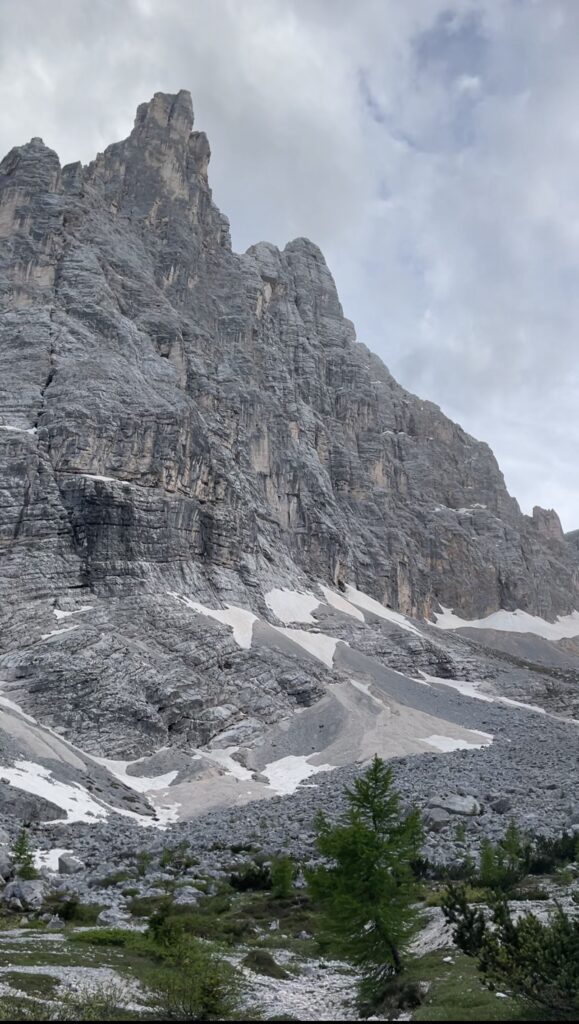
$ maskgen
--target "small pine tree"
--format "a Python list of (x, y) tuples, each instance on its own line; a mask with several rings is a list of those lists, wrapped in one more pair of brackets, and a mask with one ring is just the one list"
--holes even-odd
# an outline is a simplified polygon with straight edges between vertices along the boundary
[(277, 857), (272, 861), (270, 870), (271, 874), (272, 894), (275, 898), (282, 899), (288, 899), (291, 897), (293, 884), (296, 874), (296, 867), (292, 859), (287, 855)]
[(316, 844), (326, 863), (305, 873), (311, 893), (320, 903), (323, 913), (323, 933), (337, 953), (352, 961), (361, 971), (360, 997), (377, 1006), (393, 976), (402, 970), (404, 953), (419, 924), (419, 916), (415, 906), (420, 888), (412, 870), (412, 863), (418, 854), (422, 835), (420, 817), (416, 808), (406, 815), (401, 812), (399, 794), (392, 788), (392, 770), (376, 755), (368, 769), (345, 794), (348, 806), (336, 825), (331, 825), (321, 812), (316, 819)]
[(486, 888), (507, 892), (520, 882), (528, 874), (530, 861), (530, 845), (512, 820), (503, 837), (495, 847), (487, 840), (483, 840), (481, 847), (479, 875), (480, 884)]
[(39, 876), (34, 864), (34, 855), (30, 848), (28, 834), (26, 829), (22, 828), (20, 834), (13, 844), (11, 852), (13, 861), (15, 865), (17, 873), (22, 880), (32, 880), (38, 878)]

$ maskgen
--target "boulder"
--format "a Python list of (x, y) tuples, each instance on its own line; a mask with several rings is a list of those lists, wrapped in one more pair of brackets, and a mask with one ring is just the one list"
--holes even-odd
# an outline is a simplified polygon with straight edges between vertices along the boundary
[(60, 855), (58, 861), (58, 870), (60, 874), (70, 875), (75, 874), (85, 870), (85, 864), (78, 858), (71, 854), (66, 853)]
[(450, 816), (448, 812), (441, 808), (435, 807), (426, 811), (423, 816), (424, 823), (429, 830), (432, 831), (438, 832), (448, 824), (450, 820)]
[(0, 879), (7, 881), (11, 876), (13, 872), (13, 864), (11, 855), (9, 849), (3, 846), (0, 846)]
[(46, 890), (46, 884), (42, 879), (29, 881), (17, 880), (8, 883), (4, 889), (2, 896), (2, 901), (12, 909), (18, 909), (37, 910), (41, 908)]
[(493, 811), (500, 814), (504, 814), (508, 812), (512, 809), (512, 800), (508, 797), (504, 796), (497, 799), (492, 802), (490, 806)]
[(482, 813), (482, 807), (478, 800), (472, 796), (461, 796), (457, 794), (451, 794), (447, 796), (436, 796), (430, 799), (428, 803), (428, 808), (439, 808), (444, 810), (451, 814), (456, 814), (466, 816), (475, 816)]
[(176, 905), (183, 906), (192, 905), (198, 902), (200, 898), (204, 895), (200, 890), (192, 886), (184, 886), (176, 891), (174, 897), (174, 904)]
[(97, 925), (104, 925), (114, 927), (122, 927), (127, 925), (130, 920), (129, 916), (118, 908), (110, 907), (112, 908), (107, 908), (100, 912), (97, 918)]

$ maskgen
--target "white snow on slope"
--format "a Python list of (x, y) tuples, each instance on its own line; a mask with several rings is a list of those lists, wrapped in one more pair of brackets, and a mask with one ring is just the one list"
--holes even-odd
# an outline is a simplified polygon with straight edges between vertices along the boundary
[(210, 752), (204, 751), (202, 756), (206, 759), (215, 763), (226, 769), (228, 773), (241, 781), (253, 780), (253, 772), (248, 769), (239, 762), (232, 756), (239, 748), (235, 746), (225, 748), (219, 749), (214, 749)]
[(143, 758), (132, 761), (113, 760), (90, 754), (91, 759), (106, 768), (114, 776), (130, 788), (141, 793), (168, 788), (178, 775), (178, 771), (174, 770), (163, 775), (151, 777), (131, 775), (127, 770), (130, 766), (138, 764)]
[(353, 678), (351, 678), (350, 682), (353, 687), (363, 693), (373, 701), (379, 704), (383, 707), (384, 706), (384, 702), (378, 698), (373, 695), (370, 690), (370, 685)]
[[(443, 752), (451, 752), (456, 750), (479, 749), (488, 745), (488, 741), (479, 743), (470, 743), (462, 739), (458, 739), (440, 735), (431, 735), (423, 739), (423, 741)], [(474, 732), (479, 730), (468, 730)]]
[(233, 629), (234, 640), (241, 648), (248, 649), (252, 646), (253, 623), (257, 620), (257, 616), (248, 610), (232, 605), (227, 605), (225, 609), (211, 609), (186, 597), (170, 591), (169, 595), (184, 604), (192, 610), (229, 626)]
[[(460, 693), (465, 696), (487, 702), (501, 703), (520, 708), (544, 715), (548, 713), (545, 709), (539, 706), (516, 700), (498, 694), (490, 695), (482, 692), (477, 688), (482, 684), (477, 681), (458, 680), (446, 678), (442, 678), (422, 673), (423, 679), (418, 682), (427, 681), (427, 686), (431, 683), (439, 684), (455, 689)], [(554, 715), (548, 715), (557, 719), (560, 716)]]
[(510, 611), (502, 610), (497, 611), (482, 619), (466, 620), (454, 614), (450, 608), (442, 606), (444, 613), (436, 615), (436, 620), (433, 624), (438, 628), (452, 630), (462, 628), (489, 629), (517, 633), (531, 633), (546, 639), (554, 641), (579, 636), (579, 611), (575, 611), (566, 616), (561, 616), (553, 623), (521, 610)]
[(92, 609), (95, 606), (83, 605), (76, 609), (69, 611), (64, 611), (60, 609), (56, 608), (53, 609), (53, 613), (57, 620), (61, 620), (69, 617), (73, 615), (80, 614)]
[(319, 586), (324, 595), (326, 602), (338, 610), (343, 612), (356, 619), (363, 622), (365, 621), (363, 613), (353, 604), (347, 600), (340, 594), (323, 585)]
[(79, 627), (76, 625), (74, 625), (53, 630), (46, 634), (41, 634), (41, 640), (45, 640), (57, 635), (64, 634), (74, 630)]
[(459, 680), (434, 676), (421, 672), (422, 678), (419, 682), (426, 681), (430, 683), (438, 684), (449, 687), (456, 690), (463, 695), (475, 699), (487, 702), (495, 702), (498, 698), (482, 693), (478, 688), (481, 683), (464, 680)]
[(387, 608), (375, 599), (351, 586), (352, 585), (346, 585), (346, 598), (354, 605), (367, 611), (383, 619), (391, 622), (402, 628), (419, 636), (423, 636), (419, 629), (408, 621), (405, 616), (397, 612)]
[(17, 788), (49, 800), (64, 811), (67, 816), (56, 823), (89, 822), (108, 817), (108, 811), (93, 799), (87, 791), (78, 785), (64, 783), (52, 778), (52, 772), (41, 765), (28, 761), (17, 761), (12, 768), (0, 768), (0, 778), (5, 779)]
[(304, 780), (319, 772), (331, 770), (336, 766), (330, 765), (313, 765), (308, 762), (306, 755), (290, 755), (269, 764), (262, 770), (262, 774), (267, 777), (271, 788), (277, 793), (285, 795), (293, 793)]
[(300, 623), (313, 624), (315, 620), (311, 613), (317, 609), (322, 602), (310, 592), (301, 593), (287, 589), (274, 589), (265, 594), (265, 601), (268, 607), (280, 621), (287, 625), (291, 623)]
[(24, 428), (5, 424), (0, 426), (0, 430), (8, 431), (9, 432), (24, 433), (32, 435), (36, 434), (37, 432), (36, 428)]
[[(6, 697), (0, 691), (0, 716), (3, 708), (9, 713), (15, 712), (11, 725), (12, 730), (21, 722), (27, 724), (23, 735), (31, 744), (33, 750), (40, 745), (46, 748), (46, 756), (56, 759), (82, 769), (90, 762), (107, 765), (107, 759), (88, 754), (66, 741), (47, 725), (40, 725), (35, 718), (25, 713), (18, 704)], [(95, 804), (101, 812), (98, 817), (106, 816), (113, 811), (123, 816), (131, 818), (144, 827), (161, 827), (177, 819), (178, 805), (173, 804), (168, 808), (157, 800), (155, 794), (155, 779), (146, 781), (154, 784), (147, 788), (154, 792), (147, 798), (156, 810), (158, 821), (153, 820), (149, 817), (127, 809), (110, 805), (104, 802)], [(0, 766), (0, 778), (4, 778), (17, 788), (40, 795), (44, 795), (58, 806), (65, 806), (59, 801), (56, 791), (52, 797), (42, 793), (37, 793), (38, 781), (25, 784), (27, 769), (23, 769), (23, 765), (32, 765), (31, 775), (38, 775), (38, 771), (52, 773), (33, 762), (21, 761), (14, 766), (20, 770), (13, 778), (9, 773), (15, 770)], [(81, 798), (83, 793), (91, 804), (95, 802), (81, 784), (63, 784)], [(136, 783), (130, 787), (139, 791), (139, 781), (131, 776), (125, 776), (119, 772), (110, 772), (127, 784)], [(168, 779), (169, 773), (165, 776), (156, 777), (160, 788), (162, 780)], [(73, 816), (68, 816), (63, 822), (81, 820)], [(56, 787), (62, 784), (53, 778), (49, 783)], [(128, 765), (128, 762), (110, 762), (116, 765)], [(94, 821), (95, 817), (82, 820)]]
[(134, 482), (128, 480), (112, 477), (107, 476), (84, 473), (81, 474), (81, 476), (85, 478), (90, 479), (97, 481), (108, 482), (112, 482), (130, 485)]
[(338, 642), (345, 642), (323, 633), (280, 627), (273, 627), (279, 632), (298, 644), (328, 667), (332, 669), (336, 647)]
[(64, 854), (69, 854), (74, 852), (69, 848), (54, 848), (47, 851), (41, 850), (34, 851), (34, 864), (37, 869), (44, 867), (54, 872), (58, 872), (58, 867), (59, 857)]

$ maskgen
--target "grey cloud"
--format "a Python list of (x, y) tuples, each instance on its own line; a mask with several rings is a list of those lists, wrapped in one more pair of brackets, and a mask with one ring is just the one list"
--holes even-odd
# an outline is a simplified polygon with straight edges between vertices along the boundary
[(85, 159), (129, 131), (137, 104), (157, 90), (192, 89), (197, 125), (208, 132), (213, 151), (211, 178), (216, 199), (231, 220), (234, 244), (241, 249), (262, 238), (282, 244), (295, 235), (309, 235), (323, 248), (336, 278), (346, 312), (356, 322), (359, 338), (377, 351), (405, 386), (437, 402), (471, 432), (492, 444), (511, 488), (526, 511), (536, 502), (558, 508), (568, 530), (579, 525), (578, 395), (579, 137), (575, 127), (579, 76), (579, 6), (572, 0), (405, 0), (332, 0), (119, 0), (4, 1), (0, 11), (0, 147), (3, 151), (38, 134), (66, 160)]

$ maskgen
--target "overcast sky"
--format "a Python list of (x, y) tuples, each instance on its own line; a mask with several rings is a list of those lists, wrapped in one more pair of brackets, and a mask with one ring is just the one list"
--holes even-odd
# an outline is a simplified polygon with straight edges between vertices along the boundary
[(265, 238), (280, 245), (300, 234), (320, 244), (335, 276), (346, 315), (354, 319), (359, 339), (378, 352), (403, 386), (436, 403), (495, 451), (510, 489), (527, 513), (535, 503), (558, 509), (565, 529), (579, 528), (579, 0), (50, 0), (0, 0), (0, 151), (40, 134), (64, 161), (91, 159), (98, 150), (129, 133), (137, 104), (159, 91), (191, 90), (198, 128), (207, 131), (213, 152), (210, 175), (216, 201), (230, 219), (235, 249)]

